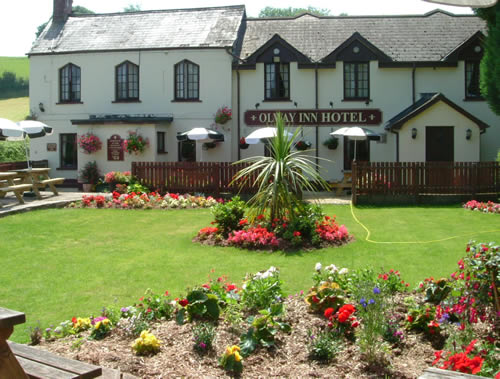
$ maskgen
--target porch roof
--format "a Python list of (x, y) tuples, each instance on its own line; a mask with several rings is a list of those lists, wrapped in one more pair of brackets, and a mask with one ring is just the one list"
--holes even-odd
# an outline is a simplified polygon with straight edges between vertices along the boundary
[(481, 130), (482, 133), (489, 125), (477, 118), (455, 103), (450, 100), (441, 93), (424, 93), (420, 99), (389, 120), (385, 126), (385, 130), (400, 130), (404, 125), (407, 122), (426, 110), (433, 105), (440, 101), (443, 102), (475, 123)]

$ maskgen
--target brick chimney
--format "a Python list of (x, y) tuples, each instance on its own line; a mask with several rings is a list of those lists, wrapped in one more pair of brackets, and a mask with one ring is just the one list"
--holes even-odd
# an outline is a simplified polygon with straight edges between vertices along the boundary
[(64, 22), (72, 12), (72, 6), (73, 0), (53, 0), (53, 21), (56, 22)]

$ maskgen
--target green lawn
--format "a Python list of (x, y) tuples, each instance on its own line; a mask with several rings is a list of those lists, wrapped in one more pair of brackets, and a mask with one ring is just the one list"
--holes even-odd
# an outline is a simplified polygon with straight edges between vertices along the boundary
[[(29, 212), (0, 219), (0, 257), (2, 264), (0, 279), (0, 306), (27, 312), (28, 325), (34, 325), (39, 319), (43, 327), (77, 316), (96, 314), (102, 306), (111, 304), (124, 305), (133, 304), (149, 287), (158, 292), (168, 290), (176, 296), (180, 294), (189, 286), (203, 283), (213, 268), (216, 276), (225, 274), (239, 284), (246, 273), (266, 269), (272, 265), (280, 267), (286, 290), (290, 294), (309, 289), (315, 262), (352, 268), (363, 267), (400, 269), (403, 278), (413, 285), (427, 276), (448, 276), (456, 267), (456, 262), (464, 253), (465, 245), (476, 232), (491, 231), (474, 237), (482, 241), (500, 240), (500, 229), (498, 216), (463, 210), (459, 207), (398, 207), (394, 208), (360, 207), (355, 209), (356, 216), (371, 232), (371, 239), (375, 241), (426, 241), (458, 236), (454, 239), (431, 243), (393, 244), (378, 244), (365, 242), (366, 231), (353, 219), (349, 206), (325, 206), (325, 211), (331, 215), (335, 214), (339, 223), (345, 224), (356, 239), (347, 246), (292, 254), (246, 251), (233, 248), (207, 247), (192, 243), (191, 239), (201, 227), (208, 226), (212, 218), (209, 210), (154, 211), (135, 211), (80, 209), (53, 209)], [(16, 329), (13, 339), (23, 342), (28, 340), (26, 328), (22, 326)]]
[(29, 59), (26, 57), (4, 57), (0, 56), (0, 75), (5, 71), (9, 71), (15, 73), (18, 78), (22, 78), (29, 79)]
[(0, 118), (5, 118), (13, 121), (17, 121), (24, 120), (29, 114), (29, 97), (18, 97), (4, 100), (0, 100)]

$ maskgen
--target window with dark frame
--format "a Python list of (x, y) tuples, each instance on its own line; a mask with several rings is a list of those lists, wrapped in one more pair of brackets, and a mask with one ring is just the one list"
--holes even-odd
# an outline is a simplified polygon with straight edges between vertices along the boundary
[(60, 168), (65, 169), (77, 169), (77, 133), (69, 133), (67, 134), (60, 134)]
[(344, 62), (344, 99), (369, 99), (369, 62)]
[(290, 96), (290, 76), (289, 63), (281, 63), (278, 62), (274, 63), (265, 63), (265, 100), (289, 100)]
[(475, 60), (473, 61), (465, 61), (465, 97), (468, 98), (481, 99), (480, 86), (480, 60)]
[(166, 153), (165, 148), (165, 132), (159, 132), (161, 131), (157, 132), (157, 153), (161, 154)]
[(66, 103), (81, 102), (81, 68), (71, 63), (69, 63), (61, 68), (59, 71), (60, 97), (59, 99), (60, 103)]
[(126, 61), (119, 65), (115, 67), (116, 75), (116, 101), (134, 101), (139, 100), (139, 66), (132, 63), (128, 61)]
[(175, 100), (199, 100), (199, 65), (196, 64), (187, 60), (183, 60), (175, 65)]

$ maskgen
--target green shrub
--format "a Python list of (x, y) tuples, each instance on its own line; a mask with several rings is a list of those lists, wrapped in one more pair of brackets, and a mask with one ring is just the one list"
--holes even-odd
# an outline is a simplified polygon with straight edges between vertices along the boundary
[(234, 196), (232, 200), (226, 203), (220, 203), (211, 210), (213, 214), (217, 225), (219, 229), (226, 238), (231, 231), (241, 229), (240, 222), (244, 217), (245, 206), (245, 202), (240, 199), (239, 196)]
[(26, 161), (26, 152), (25, 147), (23, 141), (0, 141), (0, 162), (9, 162)]
[(283, 293), (281, 288), (282, 282), (279, 277), (279, 269), (272, 267), (267, 270), (268, 271), (258, 273), (252, 276), (244, 282), (242, 289), (241, 298), (244, 308), (255, 311), (266, 309), (276, 302), (282, 302), (283, 298)]
[(200, 323), (193, 326), (192, 331), (193, 332), (194, 348), (197, 352), (203, 353), (211, 349), (212, 349), (214, 340), (216, 335), (216, 330), (214, 326), (210, 323)]
[(311, 359), (326, 362), (330, 360), (340, 351), (342, 347), (341, 342), (337, 336), (330, 331), (318, 331), (315, 335), (309, 329), (308, 334), (309, 339), (308, 344), (308, 349), (309, 355)]

